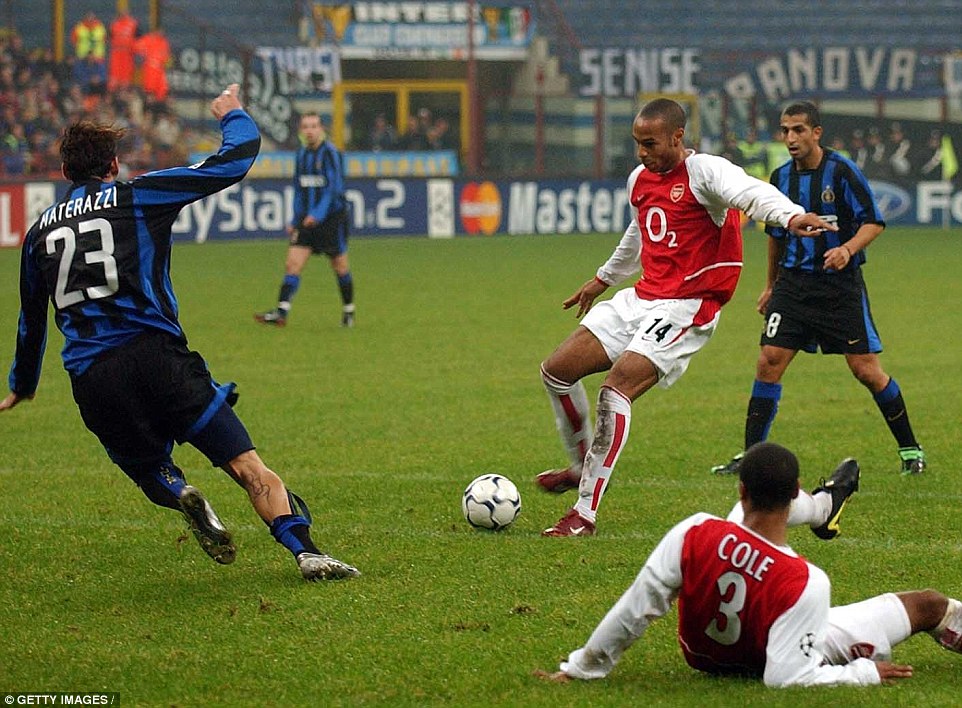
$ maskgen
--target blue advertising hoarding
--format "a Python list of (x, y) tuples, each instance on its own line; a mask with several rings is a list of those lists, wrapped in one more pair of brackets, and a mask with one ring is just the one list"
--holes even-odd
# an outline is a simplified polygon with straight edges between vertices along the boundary
[[(351, 234), (360, 237), (426, 236), (438, 238), (503, 234), (534, 235), (611, 233), (621, 234), (631, 219), (624, 180), (515, 180), (477, 181), (462, 179), (373, 178), (348, 180), (347, 198), (351, 208)], [(249, 178), (210, 197), (185, 206), (173, 226), (174, 239), (201, 242), (230, 239), (282, 238), (293, 211), (293, 188), (290, 180)], [(871, 185), (889, 226), (921, 225), (949, 227), (962, 225), (962, 188), (948, 181), (930, 181), (903, 185), (872, 180)], [(0, 183), (0, 246), (18, 247), (24, 234), (43, 209), (64, 195), (68, 185), (62, 182)]]

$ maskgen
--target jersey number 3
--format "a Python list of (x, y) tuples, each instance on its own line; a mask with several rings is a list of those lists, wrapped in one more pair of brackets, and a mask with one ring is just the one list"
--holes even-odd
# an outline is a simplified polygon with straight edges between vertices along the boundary
[(46, 238), (46, 251), (49, 256), (57, 253), (57, 241), (63, 241), (63, 249), (60, 261), (54, 299), (58, 309), (63, 309), (87, 299), (98, 299), (107, 297), (117, 292), (119, 285), (117, 266), (113, 256), (114, 242), (111, 224), (105, 219), (97, 218), (78, 223), (78, 230), (80, 234), (95, 232), (99, 234), (101, 249), (84, 253), (84, 260), (87, 265), (102, 264), (105, 283), (67, 292), (67, 287), (77, 248), (77, 235), (71, 227), (62, 226), (49, 233)]
[(736, 643), (740, 637), (741, 631), (741, 623), (738, 613), (743, 609), (746, 597), (746, 582), (743, 576), (738, 572), (730, 571), (721, 575), (717, 581), (718, 590), (721, 598), (716, 616), (704, 631), (712, 639), (721, 644), (728, 646)]

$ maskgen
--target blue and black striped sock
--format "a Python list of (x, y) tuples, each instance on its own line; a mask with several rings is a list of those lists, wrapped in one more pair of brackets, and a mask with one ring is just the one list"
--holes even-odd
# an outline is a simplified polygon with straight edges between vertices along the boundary
[(756, 380), (753, 386), (752, 395), (748, 407), (745, 429), (745, 446), (746, 450), (756, 443), (767, 439), (772, 424), (776, 415), (781, 394), (782, 387), (780, 383), (768, 383)]

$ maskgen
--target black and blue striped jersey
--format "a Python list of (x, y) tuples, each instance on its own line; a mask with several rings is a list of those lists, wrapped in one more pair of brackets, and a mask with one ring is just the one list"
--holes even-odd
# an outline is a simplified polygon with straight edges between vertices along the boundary
[[(819, 215), (836, 215), (839, 230), (814, 237), (800, 237), (781, 227), (767, 227), (766, 231), (772, 237), (786, 240), (780, 265), (785, 268), (811, 272), (823, 272), (824, 252), (851, 239), (864, 223), (873, 223), (884, 226), (884, 220), (867, 180), (856, 165), (849, 159), (831, 149), (823, 148), (824, 154), (819, 166), (813, 170), (798, 171), (791, 160), (778, 168), (771, 175), (771, 183), (796, 203)], [(865, 260), (864, 250), (859, 250), (852, 258), (852, 265), (845, 270), (859, 267)]]
[(145, 332), (160, 330), (187, 341), (178, 319), (178, 306), (169, 275), (173, 223), (184, 206), (240, 181), (249, 170), (259, 150), (260, 138), (256, 125), (246, 112), (234, 109), (220, 120), (223, 137), (220, 150), (200, 163), (148, 173), (127, 182), (93, 180), (72, 184), (63, 199), (46, 210), (27, 233), (22, 247), (20, 281), (21, 304), (15, 357), (9, 376), (10, 391), (27, 396), (37, 389), (46, 342), (48, 301), (54, 305), (56, 323), (65, 338), (62, 354), (65, 369), (74, 376), (83, 373), (97, 357)]
[(299, 229), (304, 218), (311, 216), (319, 223), (323, 222), (331, 215), (343, 211), (346, 207), (346, 198), (344, 190), (343, 156), (328, 140), (324, 140), (316, 149), (301, 147), (296, 154), (294, 183), (293, 226)]

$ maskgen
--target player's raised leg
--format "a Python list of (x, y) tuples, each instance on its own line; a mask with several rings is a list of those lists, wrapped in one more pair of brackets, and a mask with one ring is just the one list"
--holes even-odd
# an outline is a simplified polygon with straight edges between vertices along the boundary
[[(819, 485), (810, 494), (801, 490), (790, 506), (787, 526), (792, 527), (809, 525), (815, 535), (824, 540), (832, 540), (840, 533), (839, 522), (842, 511), (851, 495), (858, 490), (860, 475), (859, 465), (854, 459), (848, 458), (841, 462), (828, 480), (822, 479)], [(740, 500), (734, 506), (726, 519), (740, 524), (745, 517)]]
[(226, 565), (232, 563), (236, 557), (236, 548), (232, 536), (199, 489), (188, 484), (181, 469), (168, 457), (159, 461), (130, 463), (115, 459), (124, 472), (135, 482), (148, 499), (156, 505), (182, 512), (191, 531), (206, 554), (218, 563)]

